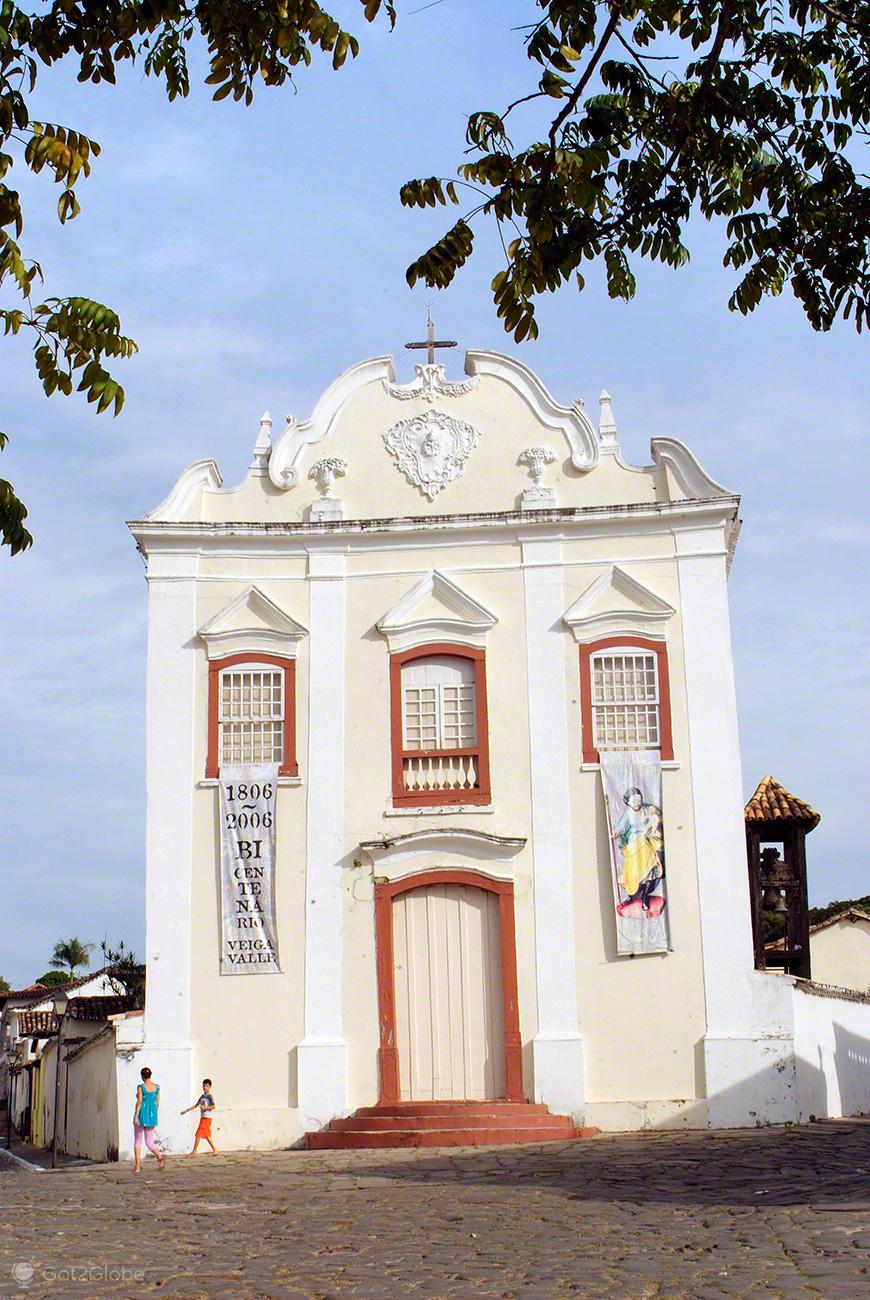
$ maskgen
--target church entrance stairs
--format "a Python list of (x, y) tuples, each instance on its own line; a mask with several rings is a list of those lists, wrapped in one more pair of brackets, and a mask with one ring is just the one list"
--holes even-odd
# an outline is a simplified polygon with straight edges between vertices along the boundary
[(306, 1148), (311, 1149), (365, 1149), (399, 1147), (469, 1146), (563, 1141), (594, 1134), (594, 1129), (577, 1129), (570, 1117), (551, 1114), (546, 1106), (524, 1102), (488, 1101), (454, 1102), (416, 1102), (408, 1101), (360, 1108), (353, 1116), (333, 1120), (325, 1130), (306, 1134)]

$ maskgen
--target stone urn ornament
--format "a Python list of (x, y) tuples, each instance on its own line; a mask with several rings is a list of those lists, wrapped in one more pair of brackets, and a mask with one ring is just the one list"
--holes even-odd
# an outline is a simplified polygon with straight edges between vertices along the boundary
[(557, 455), (551, 447), (536, 445), (525, 449), (520, 453), (517, 463), (528, 468), (534, 485), (524, 490), (521, 501), (521, 509), (535, 509), (556, 505), (553, 490), (543, 485), (543, 476), (546, 466), (557, 461)]
[(332, 489), (336, 478), (345, 476), (349, 467), (343, 459), (336, 457), (326, 457), (318, 460), (310, 469), (308, 477), (316, 481), (322, 499), (332, 499)]
[(309, 471), (308, 477), (316, 482), (321, 498), (311, 503), (310, 515), (313, 520), (334, 520), (343, 518), (342, 502), (331, 494), (335, 479), (346, 475), (348, 468), (347, 463), (339, 457), (324, 457), (315, 462)]

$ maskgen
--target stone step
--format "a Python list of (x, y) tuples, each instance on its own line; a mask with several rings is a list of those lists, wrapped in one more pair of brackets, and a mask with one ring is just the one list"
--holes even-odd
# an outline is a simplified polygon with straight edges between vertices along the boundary
[(495, 1129), (520, 1127), (524, 1128), (568, 1130), (573, 1133), (573, 1125), (569, 1118), (537, 1112), (521, 1117), (491, 1110), (476, 1110), (472, 1113), (462, 1113), (455, 1111), (433, 1114), (422, 1114), (409, 1111), (399, 1115), (385, 1113), (356, 1115), (334, 1119), (329, 1126), (332, 1131), (419, 1130), (438, 1130), (462, 1128), (478, 1128)]
[(557, 1131), (539, 1127), (516, 1125), (509, 1128), (468, 1128), (396, 1130), (340, 1131), (327, 1130), (307, 1134), (306, 1146), (312, 1150), (482, 1146), (563, 1141), (590, 1135), (591, 1130), (577, 1130), (572, 1126)]
[(436, 1115), (453, 1114), (463, 1117), (497, 1114), (509, 1115), (522, 1123), (530, 1116), (536, 1114), (550, 1115), (548, 1107), (542, 1103), (512, 1102), (500, 1100), (445, 1101), (405, 1101), (358, 1108), (354, 1113), (357, 1117), (371, 1116)]

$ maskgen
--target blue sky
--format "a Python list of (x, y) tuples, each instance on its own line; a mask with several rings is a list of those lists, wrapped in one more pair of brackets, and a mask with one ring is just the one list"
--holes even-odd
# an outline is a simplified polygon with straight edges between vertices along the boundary
[[(0, 681), (3, 917), (0, 974), (19, 985), (41, 974), (58, 937), (123, 938), (141, 953), (143, 944), (145, 587), (142, 566), (124, 522), (156, 505), (185, 464), (213, 455), (230, 484), (245, 473), (262, 410), (305, 417), (330, 379), (360, 358), (392, 351), (407, 378), (403, 342), (423, 336), (427, 290), (406, 288), (404, 268), (446, 225), (445, 212), (407, 212), (397, 202), (400, 183), (416, 175), (452, 175), (464, 145), (464, 117), (530, 88), (532, 77), (514, 24), (527, 19), (529, 4), (449, 1), (402, 18), (396, 33), (362, 27), (349, 0), (340, 7), (364, 40), (360, 59), (335, 76), (325, 64), (300, 75), (297, 90), (261, 91), (252, 109), (212, 101), (199, 87), (185, 103), (167, 104), (158, 85), (129, 69), (118, 87), (81, 88), (67, 70), (42, 72), (35, 112), (90, 134), (104, 149), (81, 192), (82, 216), (62, 230), (54, 215), (57, 191), (46, 178), (14, 177), (29, 205), (25, 250), (42, 261), (49, 292), (88, 294), (115, 307), (142, 354), (116, 370), (128, 392), (121, 418), (97, 417), (81, 400), (43, 398), (23, 344), (0, 344), (0, 425), (13, 439), (0, 464), (29, 506), (36, 547), (21, 558), (0, 560)], [(630, 305), (610, 302), (594, 274), (582, 296), (570, 289), (539, 308), (540, 340), (515, 350), (495, 316), (487, 286), (501, 263), (494, 231), (481, 230), (478, 255), (433, 307), (439, 333), (467, 345), (519, 352), (562, 402), (582, 394), (593, 411), (601, 388), (610, 389), (627, 458), (646, 464), (650, 436), (685, 439), (714, 478), (742, 492), (745, 523), (730, 582), (746, 793), (768, 772), (821, 811), (823, 821), (807, 842), (812, 903), (869, 892), (854, 803), (866, 769), (867, 676), (865, 435), (870, 419), (868, 344), (846, 326), (815, 335), (792, 299), (766, 304), (747, 320), (726, 312), (732, 277), (721, 268), (721, 235), (700, 225), (692, 234), (692, 265), (680, 272), (638, 264), (638, 298)]]

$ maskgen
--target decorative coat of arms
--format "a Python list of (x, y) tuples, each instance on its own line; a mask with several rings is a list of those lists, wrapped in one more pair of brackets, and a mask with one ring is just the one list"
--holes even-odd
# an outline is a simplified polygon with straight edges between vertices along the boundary
[(411, 484), (419, 488), (431, 502), (446, 485), (462, 475), (465, 461), (478, 440), (479, 431), (471, 425), (433, 409), (423, 414), (403, 420), (392, 426), (383, 436), (386, 447), (395, 458), (399, 468)]

